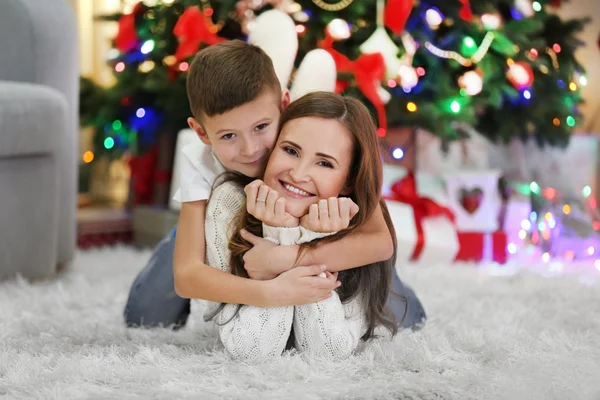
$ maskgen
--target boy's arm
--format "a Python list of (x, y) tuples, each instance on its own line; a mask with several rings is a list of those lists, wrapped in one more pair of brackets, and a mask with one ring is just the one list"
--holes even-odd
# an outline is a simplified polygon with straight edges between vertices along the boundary
[(203, 200), (192, 202), (183, 202), (180, 214), (177, 231), (174, 259), (174, 280), (176, 293), (182, 298), (199, 298), (215, 302), (239, 304), (248, 304), (260, 306), (267, 306), (262, 282), (242, 278), (209, 266), (204, 263), (205, 255), (205, 237), (204, 224), (207, 201)]
[(295, 264), (296, 259), (300, 246), (279, 246), (274, 248), (263, 246), (256, 246), (246, 254), (245, 259), (246, 269), (258, 269), (267, 264), (272, 270), (277, 270), (281, 273), (291, 269), (295, 265), (325, 264), (328, 271), (335, 272), (363, 266), (375, 262), (387, 260), (393, 256), (394, 247), (392, 238), (382, 213), (380, 205), (378, 205), (371, 218), (359, 229), (351, 233), (342, 239), (333, 242), (318, 244), (315, 249), (305, 252)]
[(290, 272), (270, 281), (260, 281), (243, 278), (204, 264), (205, 254), (205, 212), (207, 200), (192, 202), (183, 202), (177, 232), (174, 259), (174, 280), (176, 293), (182, 298), (197, 298), (215, 302), (235, 304), (243, 304), (264, 307), (272, 307), (302, 304), (319, 301), (328, 297), (332, 290), (338, 287), (335, 281), (325, 280), (316, 276), (322, 272), (320, 266), (310, 266), (298, 268), (298, 271)]
[[(329, 272), (336, 272), (353, 268), (364, 266), (375, 262), (387, 260), (392, 257), (394, 250), (393, 240), (384, 218), (379, 204), (370, 219), (359, 229), (351, 233), (342, 239), (337, 241), (317, 245), (314, 250), (305, 252), (299, 260), (298, 265), (317, 264), (325, 264)], [(296, 247), (295, 252), (294, 257), (297, 252)]]

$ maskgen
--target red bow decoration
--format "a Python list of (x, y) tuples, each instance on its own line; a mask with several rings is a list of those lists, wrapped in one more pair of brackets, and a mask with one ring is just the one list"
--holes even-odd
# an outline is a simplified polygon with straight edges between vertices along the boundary
[(386, 198), (390, 200), (401, 202), (411, 206), (413, 210), (415, 223), (417, 232), (417, 241), (411, 259), (415, 260), (418, 258), (424, 247), (425, 240), (423, 232), (422, 222), (424, 218), (438, 216), (446, 216), (450, 221), (454, 222), (454, 215), (450, 209), (440, 205), (434, 201), (428, 198), (419, 196), (416, 185), (416, 181), (414, 173), (410, 172), (403, 178), (391, 187), (392, 194)]
[(208, 18), (202, 12), (197, 6), (191, 6), (185, 10), (178, 20), (173, 30), (174, 35), (178, 38), (180, 42), (175, 54), (175, 58), (179, 61), (183, 60), (195, 54), (199, 49), (201, 43), (212, 45), (226, 40), (216, 35), (217, 29)]
[(459, 17), (465, 21), (469, 21), (468, 22), (472, 21), (473, 17), (473, 13), (470, 4), (470, 0), (461, 0), (459, 1), (463, 4), (459, 13)]
[(136, 47), (139, 41), (136, 30), (135, 23), (136, 15), (141, 12), (143, 7), (141, 3), (138, 3), (131, 13), (123, 15), (119, 20), (118, 25), (118, 32), (115, 38), (115, 47), (122, 53), (128, 52)]
[[(323, 48), (331, 54), (336, 64), (336, 69), (338, 73), (354, 73), (358, 88), (363, 94), (376, 108), (380, 127), (387, 130), (387, 119), (384, 104), (377, 91), (378, 86), (385, 76), (385, 62), (383, 57), (380, 53), (364, 54), (359, 57), (355, 62), (351, 61), (344, 55), (333, 49), (333, 40), (330, 35), (326, 32), (326, 38), (318, 43), (319, 47)], [(336, 88), (341, 88), (341, 85), (336, 84)]]
[(403, 31), (413, 7), (413, 0), (388, 0), (384, 10), (384, 25), (390, 29), (395, 34), (401, 34)]
[(148, 204), (152, 203), (153, 187), (158, 154), (158, 146), (154, 146), (152, 149), (142, 156), (131, 157), (128, 164), (131, 172), (131, 177), (133, 197), (132, 202), (134, 204)]

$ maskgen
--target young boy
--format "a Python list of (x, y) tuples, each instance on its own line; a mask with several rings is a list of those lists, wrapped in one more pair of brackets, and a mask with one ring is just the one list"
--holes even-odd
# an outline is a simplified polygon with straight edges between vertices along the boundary
[[(339, 241), (320, 246), (300, 259), (298, 264), (313, 266), (292, 268), (298, 251), (297, 246), (287, 246), (275, 251), (260, 251), (261, 245), (249, 260), (255, 271), (260, 263), (283, 272), (273, 279), (267, 280), (246, 279), (226, 273), (205, 264), (205, 248), (204, 215), (211, 188), (216, 177), (225, 170), (236, 171), (250, 177), (259, 177), (276, 142), (280, 112), (290, 103), (287, 90), (282, 90), (270, 58), (258, 47), (239, 41), (229, 41), (205, 48), (197, 54), (188, 72), (187, 91), (193, 116), (187, 123), (198, 135), (202, 143), (195, 143), (183, 149), (183, 162), (181, 170), (181, 185), (176, 197), (182, 204), (176, 235), (172, 233), (159, 244), (146, 268), (141, 272), (133, 283), (124, 314), (127, 326), (184, 326), (189, 314), (189, 298), (199, 298), (215, 302), (271, 307), (311, 303), (327, 298), (330, 292), (336, 288), (336, 282), (318, 277), (322, 270), (318, 264), (325, 265), (332, 272), (345, 268), (360, 266), (389, 258), (393, 251), (391, 239), (380, 209), (362, 230)], [(409, 300), (390, 299), (390, 306), (404, 327), (418, 328), (425, 321), (425, 314), (421, 304), (409, 287), (403, 287), (395, 273), (391, 290)]]

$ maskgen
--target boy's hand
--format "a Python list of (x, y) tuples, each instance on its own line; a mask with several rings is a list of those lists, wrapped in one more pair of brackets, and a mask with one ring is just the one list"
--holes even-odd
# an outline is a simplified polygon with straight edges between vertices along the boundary
[(295, 227), (299, 225), (299, 219), (294, 217), (285, 211), (285, 198), (280, 197), (278, 192), (272, 189), (260, 180), (255, 180), (244, 188), (247, 198), (247, 211), (256, 218), (269, 226), (278, 227)]
[(294, 259), (287, 262), (281, 258), (279, 250), (290, 246), (279, 246), (265, 239), (254, 235), (246, 230), (241, 230), (241, 237), (252, 244), (253, 248), (246, 252), (243, 257), (244, 263), (244, 267), (251, 279), (260, 280), (269, 280), (275, 278), (281, 273), (288, 270), (290, 268), (282, 268), (282, 265), (293, 265)]
[(357, 205), (349, 198), (343, 197), (332, 197), (327, 200), (323, 199), (317, 204), (310, 205), (309, 213), (301, 218), (301, 225), (308, 230), (315, 232), (327, 233), (336, 232), (345, 229), (349, 226), (351, 219), (355, 216), (359, 209)]
[[(268, 291), (269, 305), (273, 307), (280, 306), (300, 305), (313, 303), (321, 301), (331, 297), (331, 293), (341, 285), (341, 282), (337, 281), (337, 274), (331, 274), (325, 271), (325, 266), (314, 265), (306, 267), (297, 267), (283, 273), (276, 278), (265, 283), (269, 287)], [(324, 272), (327, 279), (318, 276)]]

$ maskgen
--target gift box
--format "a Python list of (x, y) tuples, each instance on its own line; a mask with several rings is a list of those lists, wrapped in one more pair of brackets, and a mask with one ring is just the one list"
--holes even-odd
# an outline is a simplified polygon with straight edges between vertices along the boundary
[(421, 265), (449, 264), (453, 262), (459, 249), (459, 244), (456, 230), (453, 220), (453, 214), (449, 209), (428, 197), (423, 197), (417, 190), (417, 184), (414, 173), (409, 172), (399, 181), (392, 185), (389, 194), (385, 196), (392, 221), (396, 231), (397, 243), (397, 259), (400, 264), (409, 262)]
[(144, 248), (147, 247), (153, 247), (157, 244), (177, 225), (179, 213), (165, 208), (146, 206), (137, 206), (133, 209), (132, 216), (133, 241), (136, 246)]
[(506, 263), (508, 257), (507, 252), (508, 239), (506, 233), (502, 231), (498, 231), (493, 233), (467, 232), (458, 232), (458, 239), (460, 246), (458, 253), (456, 255), (456, 261), (479, 262), (496, 262), (502, 264)]

